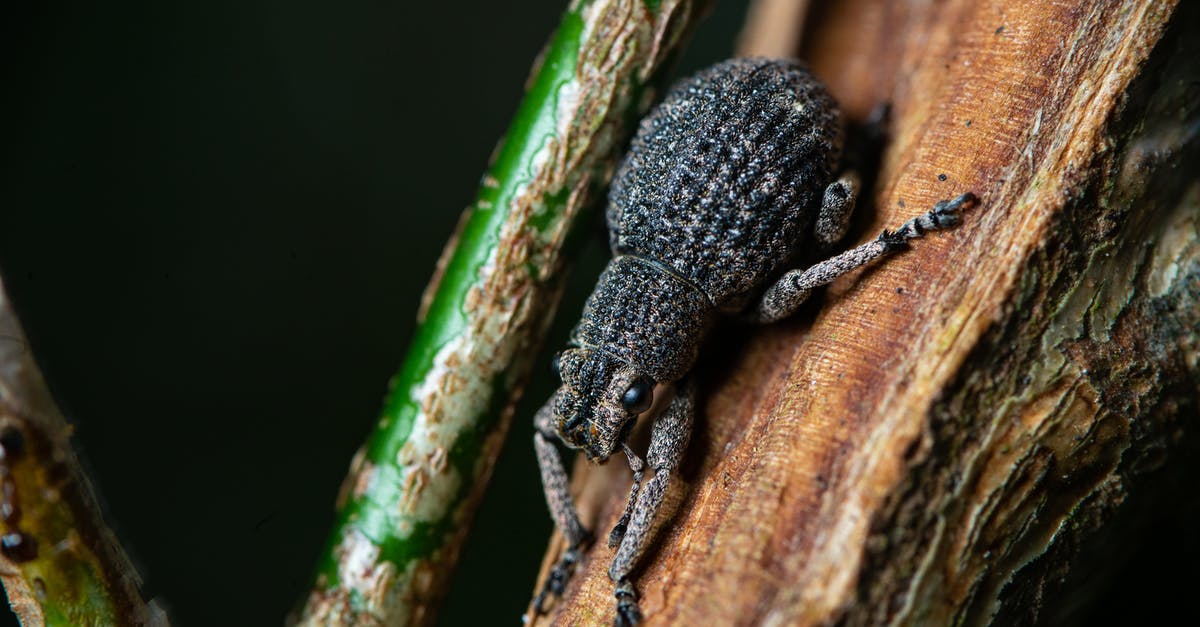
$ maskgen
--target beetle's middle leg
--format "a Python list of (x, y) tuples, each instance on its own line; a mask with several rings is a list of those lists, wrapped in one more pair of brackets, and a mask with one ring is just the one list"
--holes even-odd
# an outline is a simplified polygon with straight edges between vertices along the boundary
[(909, 240), (921, 237), (928, 231), (948, 228), (958, 224), (960, 211), (974, 206), (979, 201), (973, 193), (965, 193), (952, 200), (938, 201), (932, 210), (908, 221), (894, 232), (884, 230), (876, 239), (823, 261), (803, 270), (794, 270), (787, 273), (767, 289), (758, 305), (748, 316), (751, 321), (763, 323), (772, 322), (791, 315), (807, 298), (814, 288), (824, 285), (849, 272), (885, 255), (905, 248)]
[(563, 556), (553, 568), (542, 589), (535, 598), (532, 608), (535, 614), (541, 613), (548, 596), (560, 596), (582, 555), (581, 550), (591, 539), (591, 535), (580, 521), (572, 498), (570, 494), (568, 477), (557, 449), (554, 444), (553, 409), (553, 395), (535, 415), (535, 429), (534, 442), (547, 503), (557, 527), (562, 531), (569, 545)]
[(848, 230), (851, 216), (854, 210), (859, 187), (859, 176), (853, 172), (847, 172), (840, 178), (826, 187), (813, 232), (814, 238), (820, 250), (827, 250), (842, 239)]
[(629, 515), (628, 524), (609, 569), (609, 577), (616, 585), (615, 594), (617, 605), (616, 625), (624, 626), (636, 624), (640, 619), (636, 592), (629, 576), (645, 549), (655, 517), (660, 509), (672, 475), (676, 471), (690, 437), (694, 421), (695, 403), (695, 387), (690, 381), (677, 386), (677, 393), (669, 406), (655, 421), (652, 428), (650, 445), (646, 461), (655, 474), (641, 486)]

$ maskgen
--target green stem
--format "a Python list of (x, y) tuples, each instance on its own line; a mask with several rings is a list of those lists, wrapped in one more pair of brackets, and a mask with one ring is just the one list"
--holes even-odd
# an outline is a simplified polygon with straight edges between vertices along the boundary
[(564, 243), (573, 226), (583, 219), (644, 101), (642, 88), (652, 82), (699, 12), (693, 1), (580, 0), (572, 3), (545, 52), (500, 151), (445, 253), (423, 303), (421, 321), (407, 356), (392, 385), (377, 428), (355, 458), (339, 499), (336, 523), (299, 621), (303, 624), (417, 624), (430, 622), (510, 421), (513, 406), (556, 305), (561, 286)]

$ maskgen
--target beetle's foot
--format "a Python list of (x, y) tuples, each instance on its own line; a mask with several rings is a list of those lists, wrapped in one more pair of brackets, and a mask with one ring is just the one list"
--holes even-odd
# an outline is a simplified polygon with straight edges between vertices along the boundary
[(551, 597), (558, 597), (562, 595), (570, 578), (574, 571), (576, 564), (582, 560), (582, 555), (578, 547), (567, 550), (553, 568), (533, 602), (533, 611), (535, 616), (544, 613), (546, 601)]
[(616, 548), (621, 542), (627, 529), (630, 518), (630, 512), (627, 510), (619, 521), (613, 527), (608, 538), (608, 548)]
[(941, 200), (935, 204), (934, 208), (928, 212), (926, 221), (931, 228), (928, 230), (938, 230), (952, 227), (957, 225), (960, 221), (960, 216), (959, 212), (961, 205), (954, 201), (946, 200)]
[(883, 230), (878, 238), (878, 242), (883, 245), (885, 252), (891, 253), (905, 250), (909, 247), (908, 240), (912, 238), (906, 235), (905, 228), (909, 225), (907, 224), (896, 232)]
[(622, 579), (618, 584), (615, 590), (616, 604), (616, 616), (614, 622), (614, 627), (631, 627), (640, 623), (642, 617), (637, 601), (637, 593), (629, 579)]
[(937, 202), (931, 211), (910, 220), (893, 233), (885, 231), (880, 235), (880, 241), (889, 247), (889, 251), (896, 250), (902, 247), (901, 241), (918, 238), (930, 231), (950, 228), (959, 224), (961, 220), (961, 212), (978, 204), (979, 200), (975, 194), (967, 192), (953, 199), (947, 199)]
[(960, 212), (978, 205), (978, 197), (970, 191), (950, 200), (942, 200), (936, 203), (934, 207), (928, 214), (931, 225), (934, 229), (942, 229), (956, 226), (960, 221)]

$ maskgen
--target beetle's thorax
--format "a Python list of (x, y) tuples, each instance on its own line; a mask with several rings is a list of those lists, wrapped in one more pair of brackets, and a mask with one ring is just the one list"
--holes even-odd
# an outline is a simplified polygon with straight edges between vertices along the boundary
[(572, 341), (575, 345), (596, 347), (650, 375), (656, 382), (667, 383), (677, 380), (691, 368), (713, 313), (712, 303), (700, 289), (654, 260), (623, 254), (611, 260), (586, 304), (581, 320), (572, 333)]

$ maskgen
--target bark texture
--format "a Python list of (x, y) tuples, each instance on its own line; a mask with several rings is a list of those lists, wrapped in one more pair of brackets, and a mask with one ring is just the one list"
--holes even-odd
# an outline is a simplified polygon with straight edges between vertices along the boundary
[[(1164, 1), (1074, 0), (1063, 3), (951, 0), (933, 3), (853, 0), (818, 4), (808, 17), (803, 54), (853, 119), (861, 119), (882, 102), (892, 103), (890, 134), (874, 194), (875, 215), (859, 214), (861, 240), (927, 210), (937, 200), (974, 190), (983, 200), (958, 229), (918, 241), (911, 250), (834, 284), (809, 314), (763, 329), (720, 328), (701, 356), (698, 429), (637, 580), (647, 624), (867, 624), (1026, 623), (1048, 619), (1072, 581), (1070, 574), (1134, 497), (1155, 489), (1153, 478), (1178, 457), (1195, 426), (1200, 385), (1200, 105), (1200, 6)], [(612, 621), (611, 549), (595, 543), (545, 623), (600, 624)], [(593, 468), (579, 459), (574, 480), (582, 520), (603, 538), (622, 512), (630, 476), (619, 464)], [(542, 576), (564, 547), (557, 536), (551, 543)]]

